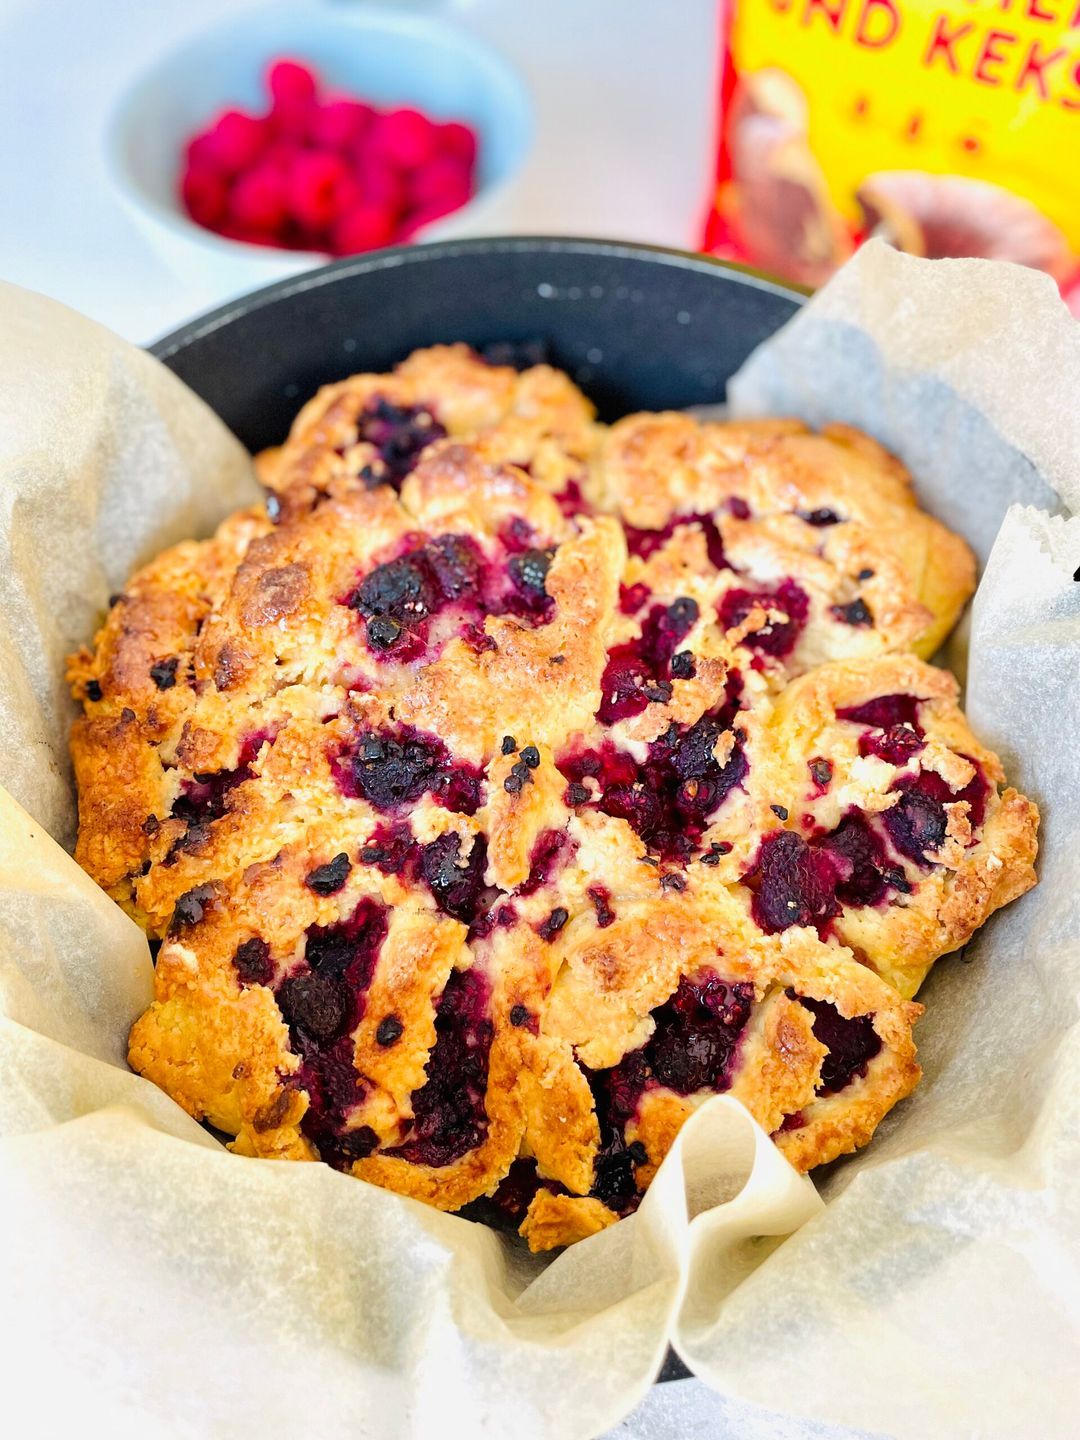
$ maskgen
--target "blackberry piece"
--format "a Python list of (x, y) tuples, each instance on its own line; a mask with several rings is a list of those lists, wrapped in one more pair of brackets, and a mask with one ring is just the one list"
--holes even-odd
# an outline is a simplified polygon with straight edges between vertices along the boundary
[(306, 877), (305, 882), (306, 886), (315, 893), (322, 896), (328, 896), (341, 890), (345, 884), (352, 868), (348, 855), (342, 851), (329, 862), (312, 870)]
[(150, 666), (150, 677), (160, 692), (173, 688), (176, 682), (176, 675), (179, 663), (179, 658), (174, 656), (164, 660), (156, 662)]
[(381, 1020), (376, 1031), (376, 1042), (380, 1047), (388, 1048), (394, 1045), (404, 1032), (404, 1027), (397, 1015), (388, 1015)]

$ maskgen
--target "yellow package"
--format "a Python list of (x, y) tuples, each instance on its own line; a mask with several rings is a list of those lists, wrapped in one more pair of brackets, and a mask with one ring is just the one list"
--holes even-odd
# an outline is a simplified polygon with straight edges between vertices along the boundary
[(819, 284), (867, 236), (880, 233), (901, 249), (923, 256), (982, 256), (1016, 261), (1045, 270), (1068, 290), (1080, 277), (1080, 0), (949, 0), (732, 0), (722, 4), (721, 134), (716, 194), (705, 236), (706, 247), (811, 286)]

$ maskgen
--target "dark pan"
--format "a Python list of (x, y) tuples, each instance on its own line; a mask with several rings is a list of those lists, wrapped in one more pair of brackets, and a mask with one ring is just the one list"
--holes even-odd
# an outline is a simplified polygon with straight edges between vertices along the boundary
[[(800, 293), (755, 273), (688, 253), (642, 245), (579, 239), (515, 237), (468, 240), (394, 249), (336, 263), (251, 293), (175, 331), (152, 346), (151, 351), (205, 400), (252, 452), (282, 440), (297, 409), (320, 385), (359, 371), (385, 371), (418, 346), (461, 340), (482, 349), (502, 346), (527, 359), (538, 346), (547, 360), (570, 374), (609, 420), (636, 410), (677, 409), (724, 400), (727, 380), (760, 342), (786, 322), (804, 301)], [(658, 1379), (680, 1379), (689, 1372), (671, 1352)]]
[(683, 252), (614, 242), (553, 238), (487, 238), (388, 250), (339, 262), (261, 289), (180, 328), (151, 347), (153, 353), (204, 398), (252, 451), (280, 441), (300, 404), (320, 385), (358, 371), (385, 371), (418, 346), (461, 339), (473, 345), (544, 343), (550, 362), (568, 371), (597, 404), (604, 420), (639, 409), (660, 410), (722, 401), (727, 380), (757, 344), (784, 323), (803, 301), (800, 293), (749, 271)]

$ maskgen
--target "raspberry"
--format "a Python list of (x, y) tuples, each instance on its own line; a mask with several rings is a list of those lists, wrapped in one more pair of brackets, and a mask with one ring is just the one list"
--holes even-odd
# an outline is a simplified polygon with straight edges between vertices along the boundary
[(249, 244), (261, 245), (271, 248), (299, 248), (283, 237), (250, 226), (238, 224), (229, 219), (214, 227), (216, 232), (226, 238)]
[(824, 926), (840, 909), (836, 899), (837, 868), (828, 857), (813, 849), (794, 831), (780, 830), (767, 837), (760, 847), (757, 863), (749, 878), (756, 887), (752, 903), (753, 916), (758, 926), (768, 934), (776, 934), (792, 926)]
[(291, 137), (278, 135), (273, 138), (266, 147), (261, 158), (264, 163), (274, 167), (284, 174), (304, 152), (304, 147), (299, 141)]
[(216, 228), (224, 218), (228, 200), (228, 188), (226, 180), (214, 170), (190, 168), (183, 178), (181, 190), (183, 202), (187, 211), (196, 222), (209, 228)]
[(475, 162), (477, 146), (475, 133), (468, 127), (458, 122), (452, 122), (438, 127), (437, 142), (439, 150), (445, 155), (452, 156), (467, 168), (471, 168)]
[(320, 101), (316, 76), (306, 63), (281, 58), (267, 69), (267, 83), (272, 99), (270, 113), (262, 117), (230, 109), (187, 145), (180, 197), (192, 218), (227, 238), (290, 249), (327, 249), (342, 255), (375, 249), (400, 240), (465, 204), (471, 194), (476, 142), (473, 132), (462, 124), (437, 125), (418, 110), (404, 107), (382, 114), (360, 99), (346, 96)]
[(200, 153), (213, 162), (216, 168), (228, 175), (235, 175), (250, 166), (259, 156), (265, 145), (267, 137), (264, 122), (238, 111), (226, 111), (202, 139), (209, 142), (200, 147)]
[(219, 172), (220, 167), (214, 135), (209, 130), (193, 137), (187, 145), (185, 151), (186, 166), (189, 171), (197, 171), (201, 173), (206, 171)]
[(450, 209), (457, 209), (466, 203), (471, 193), (471, 181), (468, 169), (455, 159), (447, 157), (436, 157), (431, 163), (416, 171), (411, 177), (410, 198), (416, 208), (426, 208), (444, 204)]
[(295, 61), (282, 60), (273, 64), (268, 71), (267, 82), (272, 98), (274, 119), (278, 129), (287, 133), (298, 134), (306, 131), (311, 112), (316, 103), (316, 80), (310, 69)]
[(308, 132), (310, 140), (319, 148), (344, 151), (357, 144), (362, 138), (374, 119), (374, 112), (371, 107), (358, 101), (348, 100), (337, 100), (320, 105), (310, 117)]
[(357, 162), (357, 175), (365, 204), (381, 207), (396, 219), (404, 207), (406, 194), (404, 181), (398, 172), (369, 150), (359, 156)]
[(231, 190), (229, 208), (232, 219), (239, 225), (252, 227), (257, 230), (272, 232), (279, 230), (287, 217), (285, 176), (277, 166), (263, 162), (237, 177)]
[(395, 218), (393, 212), (376, 204), (360, 203), (349, 209), (337, 219), (331, 232), (331, 249), (334, 254), (347, 255), (380, 248), (390, 243), (393, 238)]
[(295, 159), (286, 176), (286, 202), (290, 214), (306, 229), (317, 232), (326, 228), (335, 218), (337, 206), (337, 192), (348, 173), (342, 158), (327, 152), (304, 152)]
[(334, 187), (333, 198), (335, 209), (335, 219), (339, 219), (348, 213), (364, 205), (364, 196), (358, 179), (346, 160), (346, 169)]
[(728, 1087), (727, 1067), (750, 1015), (753, 998), (752, 986), (723, 982), (713, 972), (705, 971), (694, 981), (682, 976), (676, 994), (654, 1013), (655, 1029), (645, 1048), (652, 1072), (661, 1083), (682, 1094), (691, 1094), (704, 1089), (722, 1090)]
[(387, 113), (378, 118), (372, 130), (371, 141), (372, 147), (391, 164), (402, 170), (414, 170), (425, 164), (434, 155), (437, 133), (435, 125), (417, 110), (402, 108)]
[(533, 894), (548, 882), (576, 849), (576, 845), (565, 829), (548, 829), (541, 832), (534, 844), (529, 856), (530, 868), (527, 878), (518, 888), (516, 893), (526, 897)]

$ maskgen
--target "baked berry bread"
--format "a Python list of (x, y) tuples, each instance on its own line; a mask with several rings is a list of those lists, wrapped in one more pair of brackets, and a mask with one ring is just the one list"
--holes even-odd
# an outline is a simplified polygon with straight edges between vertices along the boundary
[(755, 923), (771, 934), (797, 924), (826, 929), (906, 996), (913, 996), (936, 957), (960, 949), (991, 913), (1033, 886), (1038, 812), (1032, 802), (1012, 788), (999, 789), (1006, 780), (998, 758), (976, 740), (958, 706), (954, 677), (911, 656), (891, 655), (873, 661), (826, 664), (787, 685), (770, 716), (766, 743), (777, 762), (767, 781), (788, 818), (786, 828), (773, 827), (762, 841), (754, 868), (744, 878)]
[(633, 415), (616, 423), (602, 438), (591, 467), (590, 499), (622, 515), (632, 554), (651, 556), (663, 536), (702, 529), (725, 582), (720, 617), (728, 625), (744, 621), (755, 604), (765, 609), (767, 621), (748, 629), (746, 644), (782, 678), (828, 660), (869, 658), (892, 651), (912, 650), (927, 658), (939, 648), (975, 588), (974, 557), (966, 543), (919, 507), (909, 473), (873, 439), (842, 424), (828, 425), (817, 435), (793, 419), (703, 424), (682, 413)]
[[(319, 393), (279, 450), (259, 461), (269, 500), (151, 561), (115, 599), (93, 646), (72, 658), (80, 863), (160, 943), (153, 1004), (131, 1030), (130, 1063), (249, 1156), (318, 1160), (441, 1207), (510, 1222), (539, 1250), (592, 1235), (635, 1207), (688, 1113), (717, 1091), (737, 1096), (801, 1170), (857, 1148), (917, 1081), (911, 997), (928, 965), (1034, 882), (1036, 807), (1002, 784), (1000, 764), (967, 730), (951, 678), (902, 651), (947, 626), (972, 586), (970, 552), (916, 507), (905, 472), (872, 442), (845, 430), (818, 437), (789, 422), (703, 428), (679, 416), (635, 417), (605, 431), (568, 378), (546, 367), (491, 366), (461, 346), (415, 354), (390, 376), (359, 376)], [(831, 615), (862, 597), (873, 625)]]

